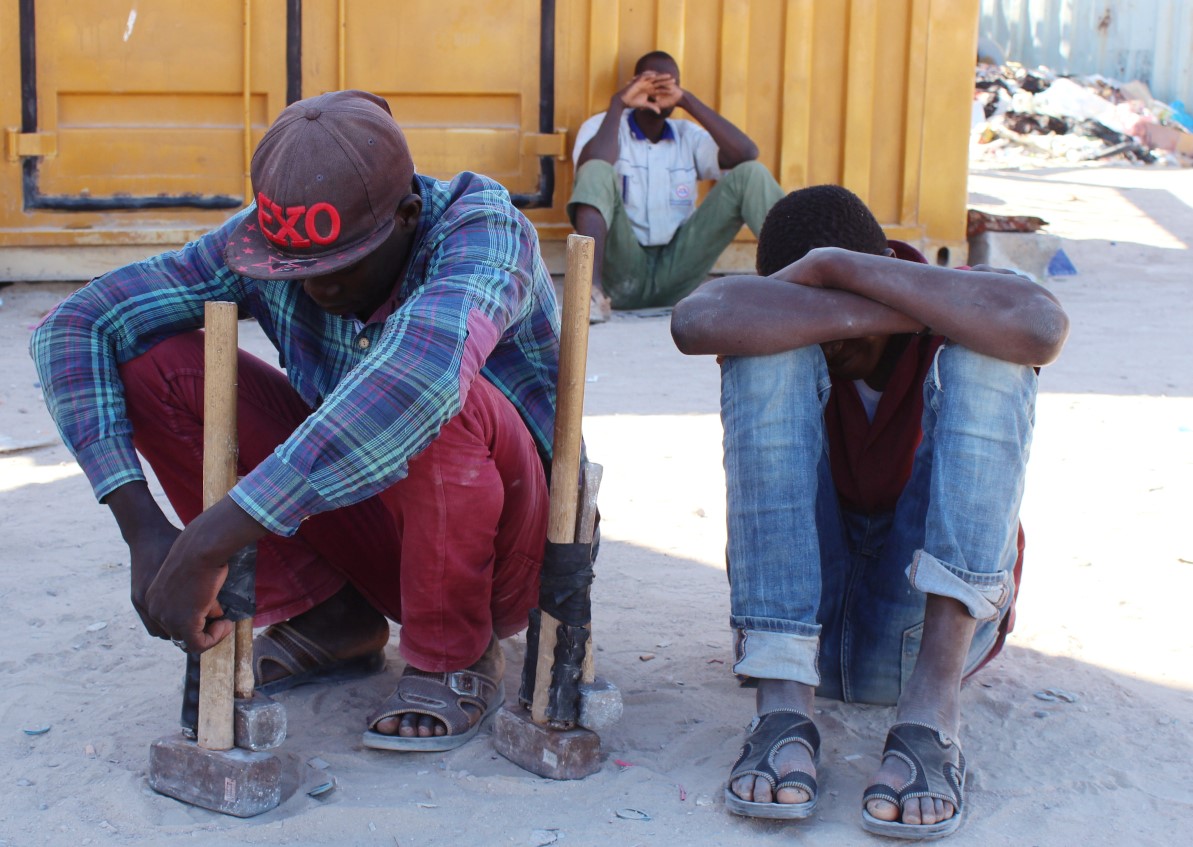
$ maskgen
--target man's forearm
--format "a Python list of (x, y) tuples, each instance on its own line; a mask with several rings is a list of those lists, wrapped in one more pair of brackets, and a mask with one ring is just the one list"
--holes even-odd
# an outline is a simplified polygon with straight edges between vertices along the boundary
[(124, 540), (131, 547), (141, 538), (172, 526), (150, 492), (147, 483), (142, 480), (127, 483), (115, 489), (104, 498), (104, 502), (112, 511)]
[(621, 119), (626, 107), (618, 92), (611, 100), (610, 105), (601, 124), (593, 138), (582, 149), (577, 161), (577, 168), (591, 160), (602, 160), (612, 164), (616, 164), (619, 154), (619, 142), (618, 138)]
[(719, 164), (724, 169), (729, 169), (747, 161), (755, 160), (759, 153), (757, 145), (738, 127), (705, 104), (689, 91), (685, 90), (678, 105), (683, 108), (702, 126), (707, 130), (717, 144)]
[(766, 277), (748, 276), (730, 276), (708, 282), (676, 306), (672, 314), (671, 329), (676, 346), (686, 354), (745, 356), (770, 355), (811, 345), (843, 339), (921, 331), (924, 325), (885, 305), (851, 293), (810, 287)]
[(993, 272), (956, 270), (843, 250), (817, 250), (775, 276), (782, 278), (789, 271), (797, 277), (811, 273), (819, 285), (877, 301), (930, 327), (933, 331), (976, 352), (1018, 364), (1040, 366), (1055, 360), (1068, 334), (1068, 319), (1054, 296), (1043, 287), (1018, 275)]

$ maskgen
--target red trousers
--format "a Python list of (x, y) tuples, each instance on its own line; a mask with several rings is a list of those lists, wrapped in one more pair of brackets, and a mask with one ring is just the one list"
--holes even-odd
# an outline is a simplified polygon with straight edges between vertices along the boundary
[[(548, 514), (548, 492), (544, 472), (529, 432), (507, 397), (480, 376), (473, 382), (462, 411), (444, 426), (436, 440), (408, 463), (408, 476), (372, 498), (307, 519), (293, 538), (266, 535), (258, 544), (256, 625), (264, 625), (293, 617), (326, 600), (350, 581), (381, 613), (402, 624), (400, 652), (405, 660), (424, 671), (450, 671), (465, 668), (480, 657), (494, 632), (503, 638), (525, 628), (529, 609), (536, 605)], [(189, 523), (202, 509), (203, 335), (197, 331), (167, 340), (120, 368), (136, 447), (152, 467), (182, 522)], [(280, 371), (240, 350), (238, 387), (239, 475), (247, 474), (279, 445), (311, 412)]]

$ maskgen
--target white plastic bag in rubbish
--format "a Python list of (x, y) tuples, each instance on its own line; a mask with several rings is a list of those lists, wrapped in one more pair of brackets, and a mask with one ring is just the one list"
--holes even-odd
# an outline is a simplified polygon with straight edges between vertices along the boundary
[(1112, 129), (1121, 132), (1125, 131), (1121, 118), (1116, 111), (1113, 104), (1078, 83), (1066, 78), (1059, 78), (1049, 88), (1035, 95), (1032, 101), (1037, 113), (1055, 117), (1079, 120), (1093, 119)]

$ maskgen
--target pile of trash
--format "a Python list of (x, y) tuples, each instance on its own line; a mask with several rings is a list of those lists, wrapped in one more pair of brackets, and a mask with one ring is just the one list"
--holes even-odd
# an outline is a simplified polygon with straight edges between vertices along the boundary
[(1032, 69), (1010, 62), (1004, 65), (977, 64), (972, 125), (971, 164), (1001, 167), (1026, 164), (1083, 164), (1117, 159), (1144, 164), (1193, 165), (1193, 118), (1179, 101), (1169, 104), (1155, 99), (1146, 84), (1138, 80), (1126, 83), (1099, 76), (1060, 76), (1043, 67)]

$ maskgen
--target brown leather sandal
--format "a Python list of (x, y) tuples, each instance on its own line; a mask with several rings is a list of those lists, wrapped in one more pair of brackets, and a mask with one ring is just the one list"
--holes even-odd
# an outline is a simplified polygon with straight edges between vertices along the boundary
[[(385, 665), (384, 649), (376, 649), (355, 657), (338, 659), (302, 633), (289, 622), (282, 622), (269, 627), (253, 639), (253, 664), (255, 680), (260, 680), (268, 664), (277, 665), (286, 671), (286, 675), (256, 685), (256, 690), (268, 696), (303, 684), (337, 682), (363, 677), (381, 671)], [(388, 626), (384, 637), (388, 639)]]
[[(458, 748), (476, 735), (483, 723), (505, 700), (504, 682), (472, 670), (449, 672), (426, 672), (407, 666), (394, 692), (368, 720), (369, 729), (364, 732), (362, 740), (365, 746), (377, 749), (415, 751), (444, 751)], [(443, 723), (448, 733), (442, 736), (412, 737), (385, 734), (375, 730), (377, 723), (383, 719), (408, 714), (428, 715)], [(471, 705), (480, 711), (480, 716), (473, 722), (463, 705)]]

